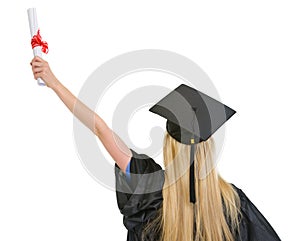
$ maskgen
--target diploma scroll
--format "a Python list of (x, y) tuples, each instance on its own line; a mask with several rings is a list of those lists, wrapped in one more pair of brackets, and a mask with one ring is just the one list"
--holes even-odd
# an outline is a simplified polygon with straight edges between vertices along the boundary
[[(28, 16), (29, 24), (31, 36), (31, 39), (33, 39), (33, 37), (39, 35), (39, 31), (37, 17), (36, 9), (34, 8), (30, 8), (27, 10)], [(42, 58), (42, 46), (38, 45), (34, 47), (33, 48), (33, 52), (34, 56), (38, 56)], [(37, 80), (39, 85), (41, 86), (45, 86), (45, 84), (41, 78), (38, 78)]]

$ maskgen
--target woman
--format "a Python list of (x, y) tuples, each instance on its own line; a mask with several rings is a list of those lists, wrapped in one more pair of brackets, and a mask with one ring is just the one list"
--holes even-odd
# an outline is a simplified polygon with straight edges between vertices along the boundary
[(97, 136), (116, 163), (115, 173), (116, 177), (117, 199), (119, 208), (124, 217), (124, 224), (128, 231), (127, 241), (147, 240), (158, 241), (232, 241), (237, 240), (248, 241), (275, 241), (280, 239), (267, 221), (241, 190), (223, 180), (218, 174), (214, 166), (214, 144), (212, 134), (233, 115), (235, 111), (219, 102), (190, 87), (181, 85), (149, 110), (167, 119), (167, 130), (164, 141), (164, 159), (165, 171), (152, 159), (145, 155), (138, 154), (128, 148), (124, 142), (112, 131), (100, 117), (81, 102), (59, 82), (52, 72), (47, 62), (37, 56), (31, 62), (34, 79), (42, 78), (47, 86), (53, 90), (73, 114)]

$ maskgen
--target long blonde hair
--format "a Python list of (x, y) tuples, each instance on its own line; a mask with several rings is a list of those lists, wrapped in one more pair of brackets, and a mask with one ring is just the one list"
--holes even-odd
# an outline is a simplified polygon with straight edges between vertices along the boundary
[(162, 207), (157, 216), (153, 221), (146, 226), (143, 234), (155, 233), (160, 232), (160, 241), (234, 241), (238, 230), (240, 202), (238, 195), (235, 191), (231, 184), (222, 179), (213, 166), (214, 156), (214, 142), (212, 137), (205, 141), (195, 145), (195, 182), (196, 204), (190, 203), (189, 194), (189, 167), (190, 145), (185, 145), (180, 143), (166, 133), (164, 140), (164, 150), (165, 180), (163, 192), (163, 202)]

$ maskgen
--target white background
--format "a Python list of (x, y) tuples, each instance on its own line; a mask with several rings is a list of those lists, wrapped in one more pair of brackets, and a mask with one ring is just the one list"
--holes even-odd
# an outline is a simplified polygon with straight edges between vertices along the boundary
[[(7, 241), (14, 240), (104, 240), (126, 240), (126, 231), (122, 223), (122, 217), (118, 210), (114, 192), (100, 185), (85, 171), (78, 157), (73, 138), (73, 118), (52, 91), (45, 87), (38, 87), (32, 76), (30, 65), (32, 55), (26, 8), (37, 7), (42, 37), (49, 42), (50, 52), (46, 58), (57, 77), (76, 95), (87, 78), (100, 64), (122, 53), (140, 49), (165, 49), (184, 55), (199, 64), (213, 81), (223, 102), (235, 109), (238, 113), (227, 123), (226, 138), (219, 167), (222, 176), (242, 189), (265, 216), (284, 241), (298, 240), (299, 212), (299, 162), (299, 145), (300, 123), (299, 107), (300, 21), (298, 1), (269, 1), (263, 0), (241, 1), (115, 1), (21, 1), (13, 0), (0, 6), (1, 41), (0, 48), (1, 69), (0, 108), (1, 112), (0, 139), (1, 144), (0, 175), (0, 240)], [(104, 119), (113, 112), (107, 105), (97, 111)], [(126, 95), (126, 91), (115, 89), (115, 96)], [(142, 143), (147, 133), (134, 139)], [(148, 72), (140, 76), (149, 79)], [(136, 87), (128, 84), (129, 91)]]

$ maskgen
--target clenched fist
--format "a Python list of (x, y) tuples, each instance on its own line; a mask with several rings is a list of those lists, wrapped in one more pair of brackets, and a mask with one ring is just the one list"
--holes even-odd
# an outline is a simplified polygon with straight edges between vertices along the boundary
[(30, 64), (31, 64), (33, 73), (35, 79), (41, 78), (45, 83), (47, 86), (48, 87), (53, 88), (58, 82), (57, 78), (56, 78), (52, 72), (48, 63), (48, 62), (37, 56), (35, 57), (34, 57)]

